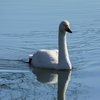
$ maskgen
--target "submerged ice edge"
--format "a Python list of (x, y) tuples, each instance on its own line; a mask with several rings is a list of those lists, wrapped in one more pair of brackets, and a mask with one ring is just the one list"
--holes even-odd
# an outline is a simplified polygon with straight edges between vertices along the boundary
[(0, 72), (30, 72), (30, 70), (28, 69), (22, 69), (10, 68), (6, 69), (8, 68), (0, 68)]

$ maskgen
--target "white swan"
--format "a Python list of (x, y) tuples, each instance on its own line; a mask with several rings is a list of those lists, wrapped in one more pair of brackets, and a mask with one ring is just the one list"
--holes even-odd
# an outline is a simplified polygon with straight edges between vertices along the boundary
[(72, 66), (69, 58), (67, 46), (66, 41), (66, 32), (72, 33), (72, 31), (70, 29), (69, 22), (65, 20), (61, 22), (59, 26), (59, 31), (58, 42), (58, 46), (59, 46), (58, 50), (41, 50), (37, 51), (34, 55), (30, 55), (29, 58), (29, 63), (35, 67), (43, 68), (47, 68), (60, 69), (72, 69)]

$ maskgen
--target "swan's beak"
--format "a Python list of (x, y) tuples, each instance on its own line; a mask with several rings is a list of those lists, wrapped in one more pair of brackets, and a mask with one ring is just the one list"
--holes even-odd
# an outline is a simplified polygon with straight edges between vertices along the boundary
[(70, 31), (70, 26), (66, 25), (65, 28), (66, 31), (70, 33), (72, 33), (71, 29)]
[(67, 32), (72, 33), (72, 32), (68, 27)]

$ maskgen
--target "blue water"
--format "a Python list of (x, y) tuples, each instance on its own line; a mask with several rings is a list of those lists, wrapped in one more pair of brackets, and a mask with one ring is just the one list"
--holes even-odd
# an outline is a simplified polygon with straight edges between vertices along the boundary
[[(11, 0), (5, 0), (0, 2), (0, 100), (57, 100), (58, 95), (57, 92), (63, 85), (63, 83), (60, 88), (59, 82), (68, 84), (66, 88), (65, 96), (67, 100), (99, 100), (100, 82), (99, 75), (100, 77), (100, 60), (99, 62), (100, 56), (100, 27), (99, 29), (100, 23), (100, 0), (90, 0), (84, 1), (76, 0), (78, 1), (70, 0), (47, 1), (43, 0), (42, 1), (28, 0), (21, 1), (19, 0), (15, 1)], [(64, 71), (60, 71), (41, 69), (30, 68), (30, 66), (24, 61), (28, 61), (28, 57), (30, 54), (34, 54), (37, 50), (42, 49), (58, 49), (58, 29), (59, 23), (63, 20), (68, 20), (71, 25), (72, 34), (67, 34), (68, 47), (69, 51), (70, 59), (72, 63), (74, 69), (70, 72)], [(37, 73), (41, 73), (38, 76)], [(41, 75), (45, 75), (43, 76), (40, 78)], [(48, 75), (49, 77), (44, 78)], [(45, 80), (42, 79), (49, 79)]]

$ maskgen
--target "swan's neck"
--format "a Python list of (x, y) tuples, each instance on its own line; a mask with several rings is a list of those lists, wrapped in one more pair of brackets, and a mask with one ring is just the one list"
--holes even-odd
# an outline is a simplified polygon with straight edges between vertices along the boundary
[(58, 40), (60, 41), (58, 41), (59, 45), (58, 43), (59, 47), (59, 55), (58, 59), (59, 61), (59, 65), (63, 67), (63, 64), (66, 68), (67, 66), (69, 70), (70, 69), (69, 66), (70, 66), (69, 62), (70, 64), (69, 58), (67, 46), (66, 41), (66, 33), (64, 32), (59, 31), (59, 36)]

